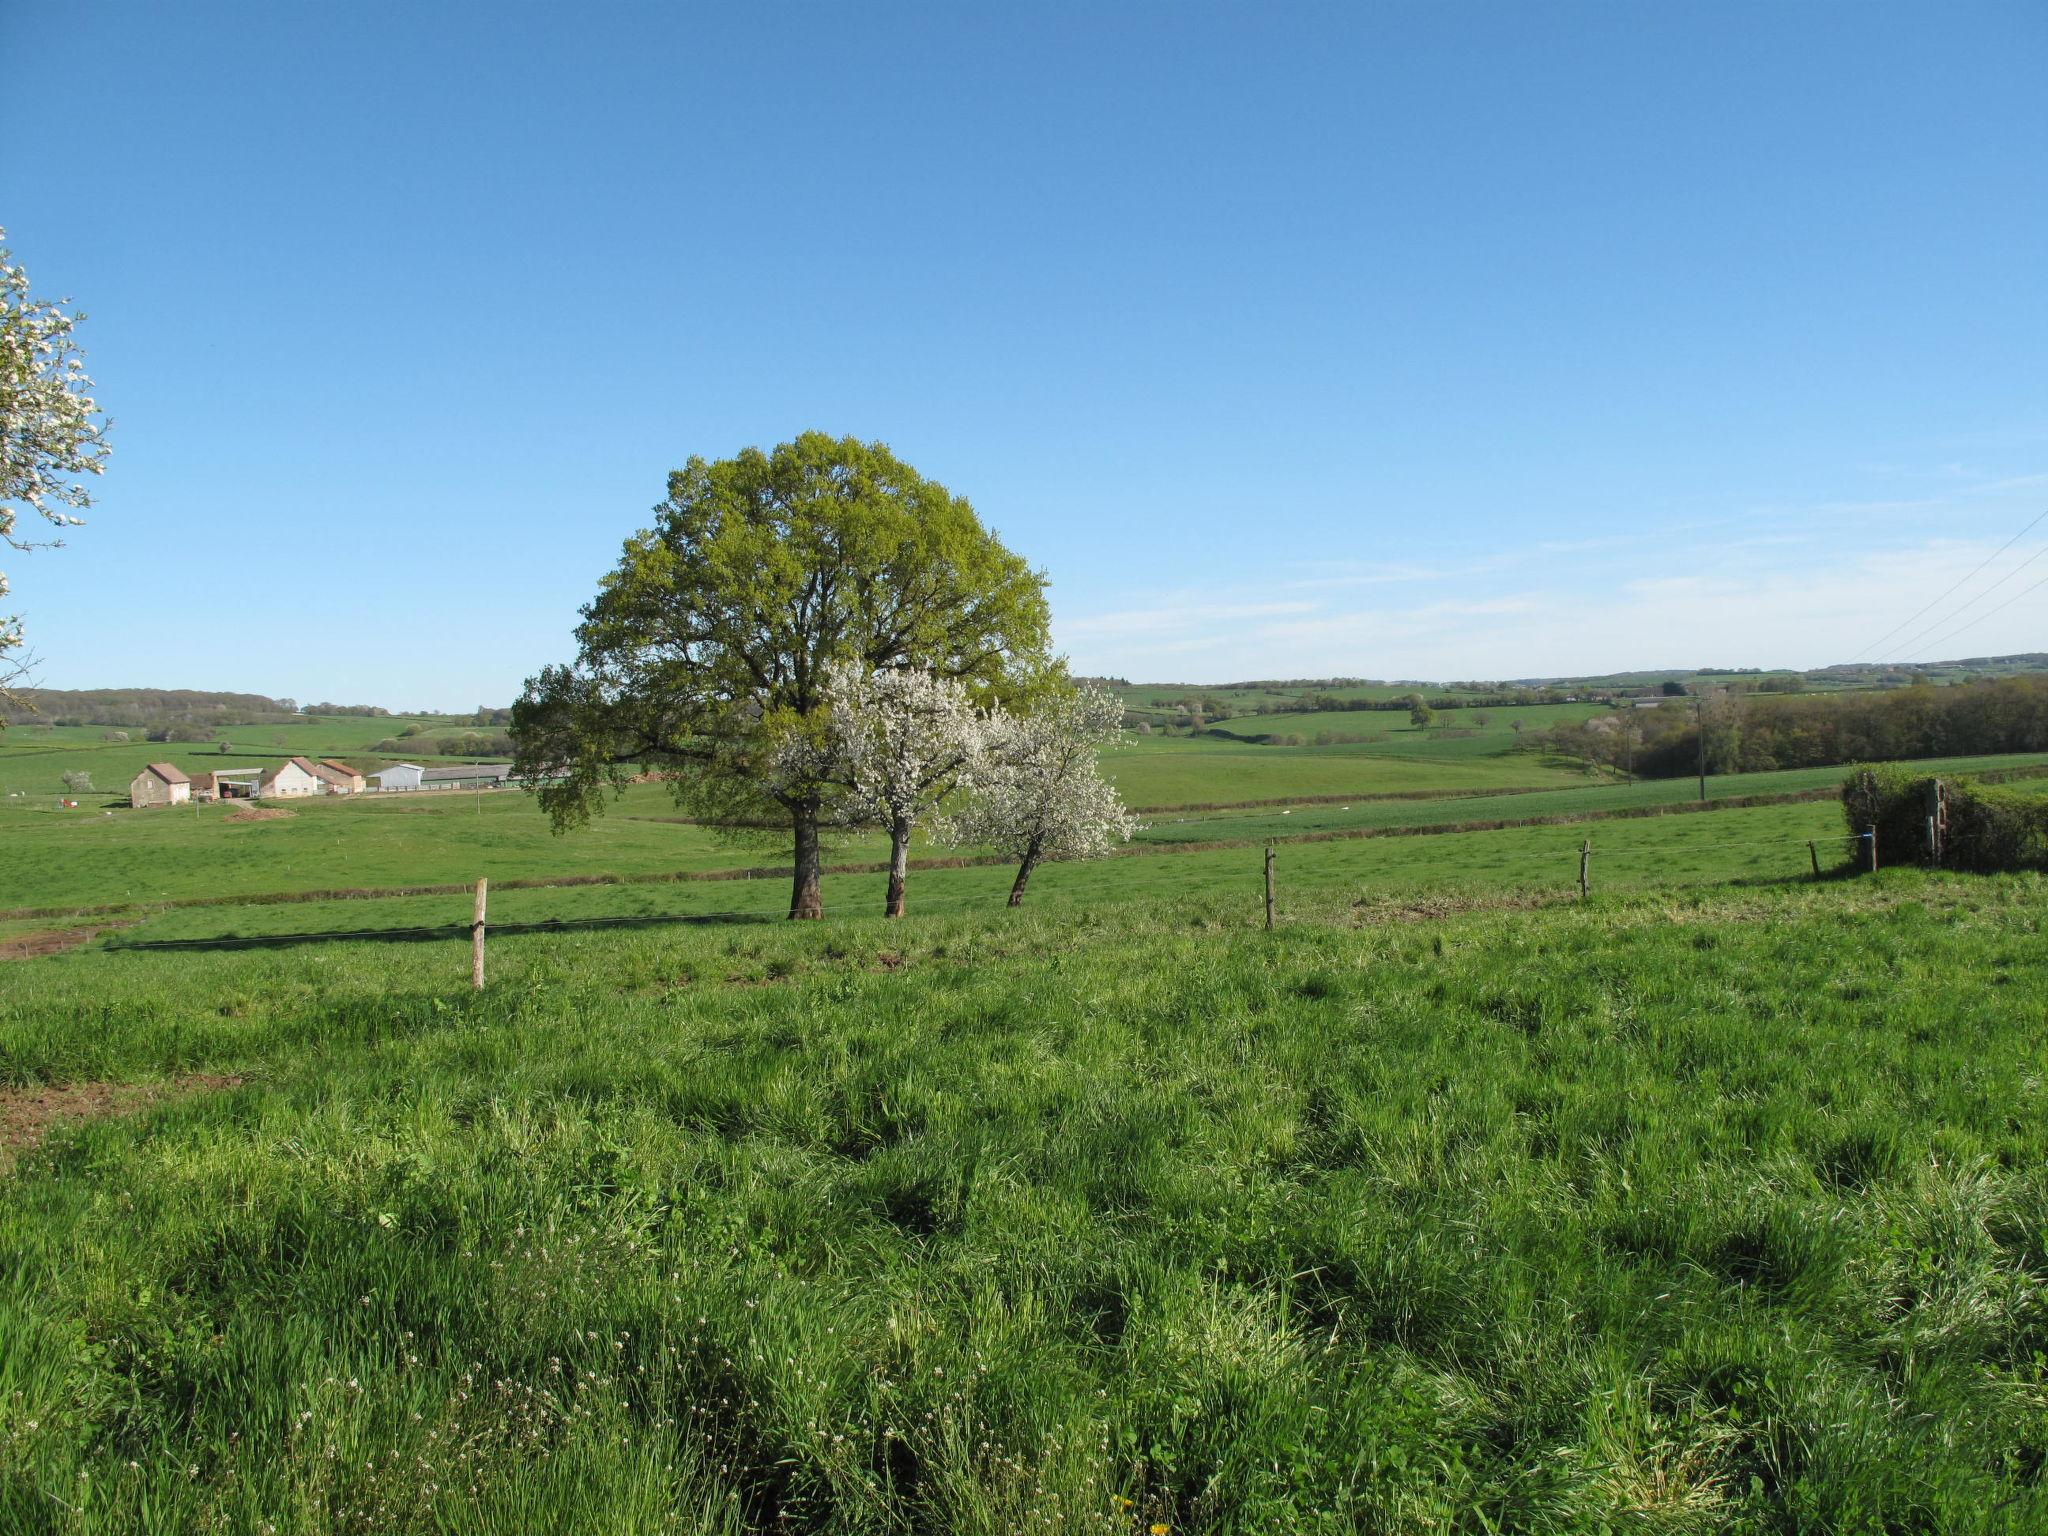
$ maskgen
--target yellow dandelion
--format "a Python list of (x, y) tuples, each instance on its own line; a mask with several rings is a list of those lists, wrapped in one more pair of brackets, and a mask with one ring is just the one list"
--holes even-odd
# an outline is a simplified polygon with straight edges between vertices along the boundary
[(1170, 1536), (1171, 1528), (1167, 1523), (1154, 1522), (1149, 1529), (1150, 1536)]

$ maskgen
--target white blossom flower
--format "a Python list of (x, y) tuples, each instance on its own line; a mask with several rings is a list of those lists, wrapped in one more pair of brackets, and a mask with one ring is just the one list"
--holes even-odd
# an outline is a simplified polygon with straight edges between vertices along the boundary
[(973, 798), (965, 810), (937, 829), (948, 842), (988, 844), (1020, 861), (1009, 904), (1020, 905), (1032, 871), (1041, 862), (1100, 857), (1131, 837), (1138, 825), (1100, 771), (1096, 749), (1119, 738), (1124, 707), (1111, 691), (1093, 684), (1055, 693), (1029, 716), (994, 712), (983, 722), (980, 754), (971, 770)]
[[(0, 541), (20, 551), (37, 546), (15, 531), (20, 506), (59, 528), (80, 526), (92, 496), (82, 477), (101, 474), (107, 450), (101, 417), (72, 335), (77, 319), (59, 302), (40, 301), (30, 294), (26, 270), (10, 261), (0, 228)], [(23, 644), (19, 615), (0, 615), (0, 701), (5, 701), (5, 685), (23, 669), (6, 658)], [(0, 572), (0, 598), (9, 591), (5, 574)]]

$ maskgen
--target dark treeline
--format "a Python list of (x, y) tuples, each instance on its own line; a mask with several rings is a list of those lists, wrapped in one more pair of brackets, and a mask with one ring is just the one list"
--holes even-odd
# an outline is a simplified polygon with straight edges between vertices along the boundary
[(299, 717), (296, 701), (248, 693), (168, 689), (103, 689), (81, 690), (29, 689), (18, 691), (24, 706), (11, 716), (14, 724), (44, 724), (68, 726), (162, 727), (173, 726), (208, 728), (236, 725), (285, 723)]
[(381, 755), (398, 756), (428, 752), (442, 756), (476, 758), (508, 758), (515, 754), (516, 744), (507, 733), (466, 730), (460, 734), (429, 737), (424, 728), (414, 725), (406, 728), (397, 736), (379, 741), (370, 750)]
[(1560, 690), (1533, 688), (1474, 694), (1465, 693), (1430, 696), (1419, 692), (1390, 698), (1372, 699), (1349, 698), (1326, 694), (1316, 694), (1260, 705), (1259, 713), (1268, 714), (1368, 711), (1405, 713), (1412, 710), (1418, 697), (1434, 712), (1513, 707), (1531, 707), (1566, 702), (1568, 696)]
[(180, 734), (151, 736), (159, 740), (205, 740), (190, 732), (224, 727), (291, 723), (306, 715), (381, 717), (391, 713), (380, 706), (321, 703), (301, 705), (294, 700), (248, 693), (199, 690), (131, 688), (78, 690), (32, 689), (16, 690), (22, 705), (12, 715), (13, 724), (128, 727), (156, 731), (176, 731)]
[(1697, 772), (1703, 724), (1707, 772), (1720, 774), (1920, 758), (2048, 750), (2048, 676), (2022, 675), (1940, 687), (1921, 685), (1889, 691), (1775, 695), (1711, 695), (1699, 700), (1674, 700), (1656, 709), (1626, 709), (1578, 723), (1562, 724), (1542, 734), (1541, 746), (1650, 777), (1677, 777)]
[[(1409, 713), (1420, 698), (1432, 712), (1513, 707), (1530, 707), (1567, 701), (1567, 695), (1550, 689), (1510, 689), (1488, 694), (1447, 694), (1430, 697), (1418, 692), (1395, 697), (1371, 699), (1324, 693), (1309, 693), (1297, 697), (1250, 702), (1234, 701), (1209, 693), (1192, 694), (1166, 707), (1182, 717), (1179, 722), (1195, 729), (1245, 716), (1338, 713)], [(1127, 710), (1126, 724), (1134, 726), (1147, 718), (1144, 709)]]

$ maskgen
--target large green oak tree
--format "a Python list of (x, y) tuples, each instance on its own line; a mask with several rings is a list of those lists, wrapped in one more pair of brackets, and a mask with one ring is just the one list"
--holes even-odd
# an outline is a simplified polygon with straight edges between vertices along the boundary
[(765, 452), (753, 448), (714, 463), (695, 457), (671, 476), (653, 526), (627, 539), (621, 560), (582, 612), (577, 659), (530, 677), (512, 715), (516, 773), (532, 784), (558, 832), (583, 823), (640, 771), (658, 773), (683, 807), (717, 825), (743, 830), (785, 823), (793, 834), (792, 919), (822, 916), (820, 825), (850, 787), (832, 746), (827, 688), (831, 664), (925, 668), (963, 683), (981, 704), (995, 703), (1033, 690), (1049, 670), (1045, 579), (983, 526), (968, 502), (900, 461), (885, 445), (813, 432)]

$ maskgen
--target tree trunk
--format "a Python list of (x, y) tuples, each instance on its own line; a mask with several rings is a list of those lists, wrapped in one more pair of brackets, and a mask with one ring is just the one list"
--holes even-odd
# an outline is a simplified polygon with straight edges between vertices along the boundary
[(898, 816), (892, 820), (890, 829), (891, 843), (885, 917), (900, 918), (905, 914), (905, 889), (908, 849), (911, 825), (907, 817)]
[(793, 807), (794, 845), (794, 869), (790, 919), (821, 919), (823, 914), (820, 886), (821, 870), (821, 853), (818, 828), (818, 807), (814, 804)]
[(1021, 906), (1030, 877), (1039, 859), (1039, 852), (1035, 848), (1026, 854), (1020, 864), (1008, 901), (1010, 907)]

